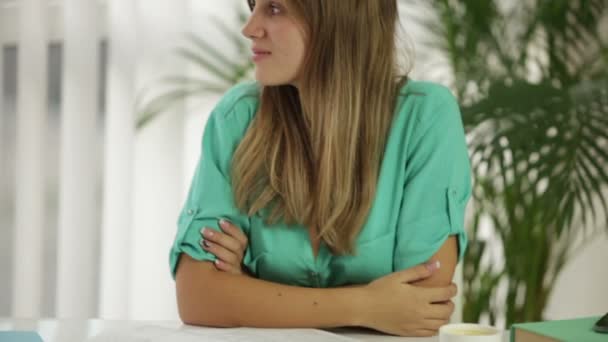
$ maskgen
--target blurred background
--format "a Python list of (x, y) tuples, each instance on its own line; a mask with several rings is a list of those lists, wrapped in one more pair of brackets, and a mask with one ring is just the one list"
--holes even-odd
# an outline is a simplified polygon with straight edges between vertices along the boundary
[[(201, 133), (210, 111), (223, 92), (233, 84), (252, 78), (248, 43), (239, 33), (248, 12), (244, 1), (137, 0), (0, 0), (0, 317), (99, 317), (109, 319), (178, 320), (173, 283), (168, 269), (168, 252), (175, 233), (177, 216), (183, 202), (200, 150)], [(507, 326), (515, 322), (600, 315), (608, 310), (608, 191), (608, 4), (605, 0), (533, 1), (404, 0), (400, 2), (403, 51), (412, 53), (412, 78), (437, 82), (452, 88), (461, 104), (474, 175), (474, 192), (466, 216), (471, 242), (460, 275), (462, 320)]]

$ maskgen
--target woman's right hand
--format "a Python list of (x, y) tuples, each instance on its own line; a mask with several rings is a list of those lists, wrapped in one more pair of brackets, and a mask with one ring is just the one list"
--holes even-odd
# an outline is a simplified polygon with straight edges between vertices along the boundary
[(366, 298), (364, 308), (361, 325), (370, 328), (390, 334), (402, 336), (435, 336), (441, 326), (448, 323), (450, 317), (454, 310), (454, 305), (450, 300), (458, 293), (455, 283), (445, 287), (437, 287), (433, 288), (416, 286), (411, 283), (430, 277), (439, 266), (437, 261), (413, 267), (402, 271), (392, 273), (376, 280), (363, 287)]

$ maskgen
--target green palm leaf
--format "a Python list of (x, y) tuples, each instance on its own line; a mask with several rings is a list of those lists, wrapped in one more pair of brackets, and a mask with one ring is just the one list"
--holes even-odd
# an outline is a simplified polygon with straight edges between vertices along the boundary
[[(508, 11), (499, 6), (499, 1), (448, 0), (432, 0), (436, 16), (435, 21), (426, 21), (428, 31), (435, 39), (434, 48), (439, 49), (447, 56), (455, 75), (454, 88), (462, 104), (463, 122), (469, 135), (472, 169), (475, 176), (473, 202), (476, 209), (471, 246), (477, 246), (465, 256), (465, 321), (478, 321), (483, 314), (493, 319), (504, 314), (508, 325), (514, 322), (540, 319), (554, 280), (577, 246), (564, 242), (580, 235), (591, 236), (598, 231), (597, 227), (608, 227), (600, 218), (608, 216), (605, 190), (608, 186), (608, 62), (605, 36), (600, 35), (600, 24), (607, 16), (608, 2), (601, 0), (564, 0), (524, 2)], [(495, 283), (486, 281), (489, 271), (479, 268), (478, 259), (489, 254), (488, 244), (478, 243), (476, 235), (480, 215), (490, 218), (494, 230), (501, 239), (505, 262), (501, 281), (508, 283), (508, 293), (504, 301), (505, 312), (496, 312), (497, 308), (487, 304), (488, 294), (495, 294)], [(525, 296), (525, 306), (515, 301), (518, 296)], [(539, 73), (531, 78), (531, 66)], [(467, 89), (472, 83), (476, 92)]]

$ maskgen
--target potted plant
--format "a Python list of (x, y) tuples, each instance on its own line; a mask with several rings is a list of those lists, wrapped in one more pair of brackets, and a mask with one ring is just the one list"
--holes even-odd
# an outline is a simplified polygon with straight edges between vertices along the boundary
[[(588, 241), (607, 231), (608, 204), (606, 200), (608, 185), (608, 32), (606, 28), (608, 2), (600, 0), (562, 0), (517, 2), (509, 8), (504, 2), (465, 0), (448, 1), (433, 0), (427, 3), (438, 16), (425, 24), (435, 33), (434, 47), (446, 55), (455, 78), (453, 86), (461, 101), (464, 125), (470, 139), (469, 145), (474, 177), (473, 210), (469, 248), (464, 259), (464, 321), (477, 322), (485, 316), (494, 325), (502, 313), (506, 326), (519, 322), (542, 320), (544, 310), (558, 275), (573, 254), (581, 251)], [(483, 220), (494, 230), (495, 242), (478, 235)], [(506, 296), (500, 296), (499, 286), (506, 287)]]

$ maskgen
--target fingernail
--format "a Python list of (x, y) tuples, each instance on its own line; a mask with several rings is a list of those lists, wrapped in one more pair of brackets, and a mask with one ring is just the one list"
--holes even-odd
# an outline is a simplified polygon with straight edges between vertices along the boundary
[(219, 220), (219, 224), (223, 227), (225, 227), (228, 223), (228, 221), (226, 219), (222, 218)]
[(440, 268), (440, 261), (436, 260), (438, 261), (431, 261), (425, 264), (428, 270), (432, 272)]
[(210, 247), (209, 243), (205, 240), (202, 241), (204, 242), (202, 242), (205, 247), (208, 248)]
[(211, 229), (203, 228), (201, 231), (202, 234), (207, 237), (212, 237), (214, 233), (213, 232)]

